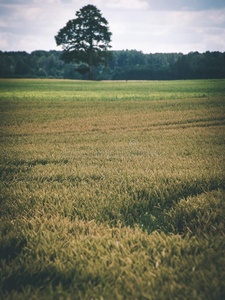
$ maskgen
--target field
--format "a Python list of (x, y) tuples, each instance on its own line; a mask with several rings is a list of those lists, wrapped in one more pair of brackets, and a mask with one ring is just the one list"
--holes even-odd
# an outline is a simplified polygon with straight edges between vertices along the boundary
[(194, 299), (211, 300), (225, 299), (225, 181), (224, 170), (225, 80), (215, 80), (135, 82), (93, 82), (62, 80), (0, 80), (0, 132), (1, 136), (0, 163), (1, 189), (0, 198), (0, 299), (20, 299), (144, 299), (158, 300), (171, 299)]

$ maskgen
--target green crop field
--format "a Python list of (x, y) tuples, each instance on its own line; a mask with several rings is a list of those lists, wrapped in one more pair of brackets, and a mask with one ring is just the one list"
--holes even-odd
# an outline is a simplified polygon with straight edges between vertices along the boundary
[(224, 170), (225, 80), (114, 82), (92, 82), (65, 80), (0, 80), (0, 136), (1, 140), (0, 159), (1, 192), (0, 197), (0, 299), (87, 299), (145, 299), (156, 300), (165, 299), (211, 300), (225, 299), (225, 177)]

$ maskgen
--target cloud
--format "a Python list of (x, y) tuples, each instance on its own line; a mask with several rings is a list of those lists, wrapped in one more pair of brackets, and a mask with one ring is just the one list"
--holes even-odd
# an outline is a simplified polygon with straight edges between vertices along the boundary
[(147, 1), (141, 0), (112, 0), (108, 2), (106, 2), (106, 7), (112, 8), (129, 9), (127, 10), (131, 9), (136, 10), (147, 9), (149, 7)]
[(1, 33), (0, 31), (0, 48), (1, 46), (4, 50), (4, 48), (8, 48), (9, 46), (8, 40), (9, 36), (7, 33)]
[(1, 20), (0, 21), (0, 28), (3, 27), (4, 28), (5, 26), (5, 29), (8, 25), (5, 21)]
[[(225, 10), (216, 10), (210, 11), (206, 10), (193, 12), (189, 11), (149, 11), (118, 13), (115, 19), (111, 20), (112, 24), (116, 24), (111, 26), (114, 33), (113, 43), (113, 47), (117, 49), (134, 49), (141, 50), (146, 53), (153, 52), (181, 52), (186, 53), (194, 51), (204, 52), (208, 50), (213, 51), (225, 51), (224, 40)], [(136, 22), (127, 21), (136, 19)]]
[(225, 5), (224, 1), (216, 0), (212, 1), (206, 0), (173, 0), (169, 1), (161, 0), (63, 0), (0, 0), (0, 15), (1, 19), (0, 24), (0, 50), (6, 51), (13, 50), (24, 50), (29, 52), (38, 49), (48, 50), (53, 49), (62, 49), (56, 47), (54, 37), (60, 29), (65, 25), (67, 21), (75, 17), (75, 12), (85, 5), (91, 3), (98, 7), (109, 22), (109, 27), (113, 34), (112, 39), (112, 43), (113, 49), (119, 50), (126, 49), (134, 49), (141, 50), (146, 53), (153, 52), (181, 52), (186, 53), (192, 51), (196, 51), (203, 52), (208, 50), (213, 51), (225, 51)]
[(213, 0), (215, 1), (209, 0), (169, 0), (171, 1), (165, 0), (156, 0), (158, 1), (152, 0), (147, 0), (149, 7), (153, 10), (175, 11), (196, 11), (212, 9), (217, 9), (224, 8), (225, 6), (224, 0)]

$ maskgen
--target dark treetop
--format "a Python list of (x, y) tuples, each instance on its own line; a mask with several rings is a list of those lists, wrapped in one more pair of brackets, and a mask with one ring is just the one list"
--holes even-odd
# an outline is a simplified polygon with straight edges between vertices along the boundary
[(76, 12), (76, 18), (67, 22), (66, 26), (61, 29), (55, 37), (56, 42), (58, 46), (61, 45), (63, 49), (62, 59), (66, 62), (75, 62), (77, 65), (76, 70), (81, 73), (85, 73), (89, 71), (89, 79), (93, 80), (94, 78), (93, 67), (101, 64), (105, 64), (110, 53), (106, 50), (111, 46), (109, 44), (111, 40), (111, 32), (109, 31), (108, 24), (107, 20), (103, 17), (99, 9), (95, 6), (91, 5), (87, 5), (82, 8)]

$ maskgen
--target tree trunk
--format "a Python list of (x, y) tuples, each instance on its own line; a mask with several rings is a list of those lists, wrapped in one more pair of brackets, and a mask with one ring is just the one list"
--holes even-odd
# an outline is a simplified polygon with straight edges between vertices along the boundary
[(92, 37), (91, 35), (90, 41), (90, 45), (89, 60), (89, 80), (94, 80), (93, 65), (93, 44)]
[(91, 65), (89, 65), (89, 80), (94, 80), (93, 66)]

